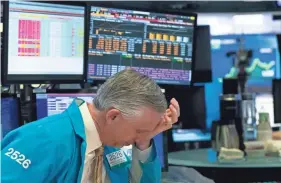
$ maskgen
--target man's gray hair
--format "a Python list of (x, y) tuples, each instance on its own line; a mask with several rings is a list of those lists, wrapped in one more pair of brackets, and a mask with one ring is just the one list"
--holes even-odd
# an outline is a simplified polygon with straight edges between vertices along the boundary
[(128, 116), (132, 116), (140, 114), (140, 108), (145, 107), (151, 107), (160, 113), (164, 112), (167, 108), (167, 102), (165, 97), (160, 88), (152, 79), (147, 76), (140, 73), (132, 69), (126, 69), (116, 74), (108, 79), (99, 89), (96, 96), (93, 101), (95, 106), (98, 110), (103, 111), (113, 107), (121, 111), (124, 115)]

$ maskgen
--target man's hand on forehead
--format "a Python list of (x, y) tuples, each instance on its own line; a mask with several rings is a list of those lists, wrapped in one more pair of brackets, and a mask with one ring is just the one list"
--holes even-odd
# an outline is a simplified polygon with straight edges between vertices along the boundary
[(171, 126), (176, 123), (178, 120), (179, 115), (180, 117), (180, 108), (178, 103), (176, 99), (173, 98), (170, 102), (169, 108), (166, 111), (163, 116), (163, 117), (156, 127), (153, 131), (141, 134), (140, 133), (138, 140), (137, 138), (137, 143), (142, 144), (149, 144), (148, 141), (149, 143), (151, 139), (158, 134), (163, 132), (173, 127)]

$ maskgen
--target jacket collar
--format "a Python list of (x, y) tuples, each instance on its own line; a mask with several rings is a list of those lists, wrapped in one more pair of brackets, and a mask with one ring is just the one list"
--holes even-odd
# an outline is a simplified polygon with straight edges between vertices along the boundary
[(72, 124), (76, 134), (81, 137), (84, 141), (86, 141), (87, 146), (86, 149), (86, 154), (90, 153), (102, 146), (99, 135), (94, 122), (90, 113), (87, 105), (85, 101), (81, 99), (75, 99), (68, 109), (67, 110), (72, 122)]
[(78, 105), (76, 101), (74, 100), (70, 106), (69, 106), (65, 112), (68, 114), (71, 120), (72, 125), (75, 132), (75, 133), (85, 141), (86, 141), (85, 130), (85, 129), (82, 116)]
[(86, 153), (91, 153), (102, 146), (102, 142), (101, 142), (99, 134), (96, 127), (95, 122), (94, 122), (90, 112), (88, 106), (86, 102), (85, 102), (79, 106), (80, 113), (81, 113), (84, 125), (85, 131), (85, 135), (87, 144)]

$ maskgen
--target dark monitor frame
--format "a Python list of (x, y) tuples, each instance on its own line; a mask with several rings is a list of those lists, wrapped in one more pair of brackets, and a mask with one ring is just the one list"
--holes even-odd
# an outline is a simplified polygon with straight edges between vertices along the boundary
[[(212, 82), (212, 62), (211, 57), (212, 51), (211, 46), (211, 33), (210, 26), (208, 25), (199, 25), (195, 28), (196, 30), (196, 42), (196, 49), (194, 58), (195, 58), (194, 68), (192, 72), (192, 84), (197, 83), (205, 83)], [(198, 45), (201, 45), (205, 43), (198, 43), (198, 40), (200, 35), (197, 31), (201, 29), (202, 30), (208, 29), (209, 31), (209, 38), (210, 38), (207, 44), (210, 44), (209, 46), (210, 50), (209, 49), (210, 63), (210, 68), (208, 69), (197, 69), (196, 67), (196, 63), (198, 64), (202, 63), (199, 61), (195, 61), (198, 60), (198, 55), (200, 54), (198, 49), (199, 49)]]
[[(165, 10), (165, 11), (157, 9), (147, 8), (126, 7), (125, 7), (119, 4), (117, 5), (113, 5), (113, 3), (95, 2), (90, 2), (88, 3), (89, 9), (89, 16), (88, 18), (90, 22), (90, 17), (91, 7), (93, 6), (107, 8), (114, 8), (118, 9), (127, 10), (144, 11), (152, 13), (158, 13), (174, 15), (185, 16), (193, 16), (195, 17), (194, 30), (193, 34), (192, 51), (192, 55), (191, 74), (191, 79), (189, 83), (187, 84), (174, 84), (166, 83), (168, 84), (162, 83), (157, 83), (161, 86), (172, 85), (181, 85), (185, 86), (192, 85), (193, 83), (193, 75), (195, 63), (194, 65), (195, 60), (196, 38), (196, 33), (197, 23), (198, 17), (196, 13), (188, 12), (185, 13), (177, 11)], [(99, 79), (101, 80), (94, 79), (93, 84), (99, 84), (103, 83), (106, 79)], [(86, 73), (86, 80), (88, 83), (88, 61), (86, 67), (87, 68)], [(89, 25), (87, 31), (88, 35), (87, 35), (89, 38), (89, 33), (90, 27)], [(87, 52), (88, 54), (88, 49)]]
[(19, 115), (18, 113), (19, 119), (19, 127), (23, 125), (24, 125), (23, 118), (22, 119), (21, 105), (21, 101), (19, 97), (17, 97), (17, 94), (5, 93), (1, 93), (1, 98), (9, 98), (11, 97), (15, 99), (16, 101), (17, 99), (18, 105), (18, 111)]
[[(88, 28), (89, 8), (86, 3), (81, 2), (59, 1), (49, 1), (45, 2), (39, 1), (29, 1), (32, 2), (38, 2), (42, 3), (66, 5), (80, 6), (84, 7), (85, 11), (84, 18), (84, 47), (83, 64), (84, 66), (82, 75), (37, 75), (39, 74), (33, 75), (27, 75), (23, 74), (19, 75), (8, 75), (8, 50), (9, 18), (9, 1), (4, 1), (3, 4), (3, 47), (1, 57), (2, 62), (1, 63), (1, 72), (2, 72), (1, 76), (2, 84), (48, 84), (71, 83), (84, 83), (87, 75), (87, 70), (88, 48), (88, 41), (89, 37)], [(68, 78), (71, 76), (78, 77), (74, 80)], [(25, 79), (19, 79), (23, 77)], [(13, 78), (8, 78), (12, 76)]]
[[(277, 109), (280, 107), (281, 100), (280, 102), (280, 97), (277, 97), (278, 93), (276, 95), (276, 90), (279, 90), (280, 92), (281, 86), (281, 79), (275, 79), (273, 80), (272, 89), (273, 102), (274, 114), (274, 123), (277, 124), (281, 124), (280, 115), (280, 111), (281, 109)], [(276, 86), (277, 85), (279, 86)]]

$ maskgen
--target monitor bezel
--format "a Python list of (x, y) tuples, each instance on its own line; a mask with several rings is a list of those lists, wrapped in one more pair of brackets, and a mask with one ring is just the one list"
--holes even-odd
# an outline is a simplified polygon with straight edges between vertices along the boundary
[[(30, 75), (22, 74), (16, 75), (8, 74), (8, 57), (9, 57), (8, 53), (9, 45), (8, 41), (9, 35), (9, 1), (4, 1), (3, 4), (3, 48), (1, 56), (2, 61), (1, 66), (2, 77), (1, 79), (3, 84), (49, 84), (72, 83), (84, 83), (86, 80), (87, 63), (88, 49), (88, 24), (87, 26), (89, 15), (89, 8), (86, 3), (80, 2), (64, 2), (60, 1), (56, 2), (52, 1), (45, 2), (39, 1), (29, 1), (32, 2), (41, 3), (66, 5), (79, 6), (84, 7), (85, 12), (84, 15), (84, 46), (83, 63), (84, 67), (83, 68), (83, 72), (81, 75), (42, 75), (38, 74)], [(69, 79), (70, 76), (73, 77), (78, 77), (74, 79), (73, 78)], [(26, 79), (19, 79), (23, 77)], [(11, 76), (16, 78), (10, 78)]]
[[(195, 18), (194, 24), (193, 28), (194, 28), (193, 34), (192, 51), (192, 55), (191, 72), (190, 81), (187, 83), (166, 83), (155, 81), (158, 85), (162, 86), (171, 85), (185, 85), (183, 86), (193, 85), (193, 73), (195, 66), (194, 61), (196, 60), (195, 56), (196, 52), (195, 53), (196, 45), (196, 32), (198, 16), (196, 13), (190, 12), (182, 13), (184, 12), (165, 10), (165, 11), (157, 9), (147, 8), (139, 8), (133, 7), (127, 8), (129, 7), (123, 7), (120, 5), (114, 5), (111, 3), (110, 5), (105, 3), (99, 2), (92, 2), (88, 4), (89, 8), (89, 22), (90, 20), (91, 7), (112, 8), (124, 10), (128, 10), (143, 11), (153, 13), (157, 13), (173, 15), (178, 16), (194, 16)], [(88, 61), (86, 67), (87, 67), (86, 76), (86, 82), (91, 83), (101, 83), (108, 79), (88, 79)], [(89, 33), (90, 27), (89, 25), (87, 32), (88, 30), (88, 35), (87, 35), (89, 38)], [(88, 54), (88, 49), (87, 52)]]
[[(281, 87), (279, 86), (275, 86), (277, 85), (281, 85), (281, 80), (280, 78), (278, 79), (273, 79), (272, 84), (272, 92), (271, 92), (273, 99), (273, 105), (274, 124), (279, 125), (281, 125), (281, 121), (277, 121), (280, 119), (277, 119), (281, 117), (277, 116), (280, 111), (278, 110), (281, 110), (277, 108), (278, 106), (277, 102), (278, 103), (276, 100), (278, 100), (278, 97), (276, 97), (276, 92), (275, 94), (276, 90), (278, 90)], [(277, 87), (278, 89), (276, 89)]]
[[(193, 68), (192, 75), (192, 84), (199, 83), (207, 83), (212, 82), (212, 69), (211, 56), (212, 58), (211, 51), (211, 33), (211, 29), (209, 25), (197, 25), (196, 29), (195, 33), (196, 31), (196, 50), (199, 48), (197, 47), (199, 43), (197, 43), (198, 37), (201, 34), (198, 34), (198, 30), (200, 30), (200, 29), (205, 31), (205, 29), (208, 29), (209, 37), (210, 39), (208, 44), (210, 44), (210, 68), (208, 69), (196, 69), (196, 65), (195, 63)], [(196, 58), (198, 54), (197, 55), (195, 50), (195, 54), (194, 57), (197, 61), (199, 59), (197, 58)], [(196, 64), (196, 61), (195, 62)]]
[(1, 98), (15, 98), (13, 99), (17, 100), (18, 104), (17, 108), (18, 106), (19, 124), (18, 122), (20, 128), (23, 124), (24, 126), (24, 122), (22, 117), (21, 106), (21, 101), (17, 94), (7, 93), (1, 93)]

